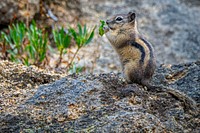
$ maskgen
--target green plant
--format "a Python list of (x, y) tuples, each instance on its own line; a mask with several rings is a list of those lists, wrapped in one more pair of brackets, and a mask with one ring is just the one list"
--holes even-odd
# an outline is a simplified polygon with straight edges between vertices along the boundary
[(63, 51), (67, 48), (69, 47), (71, 41), (71, 37), (70, 35), (65, 33), (64, 29), (62, 26), (61, 30), (53, 30), (54, 41), (55, 41), (57, 48), (59, 52), (59, 60), (57, 64), (56, 63), (56, 67), (58, 67), (62, 61)]
[(106, 33), (104, 33), (104, 28), (103, 30), (105, 23), (105, 21), (101, 20), (100, 19), (101, 26), (100, 24), (99, 31), (99, 35), (102, 36)]
[[(9, 60), (22, 63), (26, 65), (31, 65), (42, 66), (40, 65), (45, 63), (44, 62), (45, 58), (48, 61), (46, 57), (46, 53), (48, 48), (50, 49), (50, 52), (52, 52), (51, 48), (48, 44), (48, 39), (47, 34), (37, 27), (35, 22), (32, 22), (28, 28), (24, 23), (22, 23), (12, 24), (9, 28), (9, 29), (8, 33), (4, 32), (0, 32), (0, 55), (2, 59), (9, 59)], [(66, 53), (67, 49), (71, 43), (71, 42), (72, 37), (76, 44), (77, 48), (75, 52), (68, 62), (67, 70), (74, 73), (78, 73), (82, 71), (84, 67), (77, 67), (76, 63), (73, 62), (77, 54), (82, 47), (85, 46), (91, 42), (94, 36), (94, 31), (96, 27), (92, 28), (93, 29), (88, 29), (86, 25), (82, 26), (79, 23), (77, 26), (77, 31), (73, 28), (69, 28), (68, 33), (65, 32), (64, 27), (59, 30), (53, 30), (53, 33), (54, 41), (56, 45), (59, 52), (59, 60), (56, 66), (57, 67), (62, 63), (62, 59), (64, 54)]]
[[(24, 63), (26, 65), (34, 64), (38, 66), (39, 65), (40, 65), (45, 58), (46, 57), (47, 43), (47, 34), (43, 34), (41, 30), (36, 27), (36, 23), (34, 22), (33, 21), (29, 28), (26, 27), (24, 23), (21, 23), (13, 24), (10, 26), (9, 27), (9, 33), (7, 34), (3, 32), (1, 32), (1, 40), (3, 40), (1, 44), (1, 51), (3, 55), (4, 59), (8, 53), (8, 57), (11, 61)], [(28, 44), (25, 44), (25, 39)]]
[(84, 68), (85, 67), (77, 66), (77, 64), (73, 62), (71, 65), (71, 66), (68, 71), (71, 73), (77, 73), (75, 74), (82, 72)]
[(77, 47), (77, 49), (74, 54), (72, 58), (67, 67), (68, 68), (70, 68), (72, 64), (74, 59), (79, 51), (83, 46), (85, 46), (91, 42), (94, 36), (94, 31), (96, 27), (96, 25), (92, 30), (88, 30), (85, 24), (83, 28), (80, 24), (77, 25), (78, 29), (78, 32), (74, 31), (76, 30), (72, 28), (69, 29), (69, 31), (73, 37), (76, 43)]
[(46, 57), (47, 45), (48, 40), (47, 33), (45, 34), (43, 34), (41, 29), (38, 29), (35, 22), (32, 22), (32, 23), (29, 28), (28, 31), (28, 35), (29, 43), (26, 47), (27, 56), (24, 60), (24, 63), (27, 65), (33, 64), (39, 66), (45, 58)]
[(26, 27), (24, 23), (19, 23), (15, 24), (12, 24), (12, 26), (9, 26), (9, 34), (7, 35), (4, 33), (1, 34), (5, 37), (6, 43), (8, 43), (9, 47), (7, 50), (7, 51), (10, 55), (10, 59), (13, 61), (18, 62), (20, 62), (20, 59), (19, 58), (23, 51), (23, 42), (25, 37), (26, 31)]

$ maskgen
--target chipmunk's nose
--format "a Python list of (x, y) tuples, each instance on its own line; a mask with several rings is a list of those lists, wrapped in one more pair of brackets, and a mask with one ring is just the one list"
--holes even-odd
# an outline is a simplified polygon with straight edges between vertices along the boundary
[(107, 19), (106, 24), (108, 24), (112, 21), (108, 20)]

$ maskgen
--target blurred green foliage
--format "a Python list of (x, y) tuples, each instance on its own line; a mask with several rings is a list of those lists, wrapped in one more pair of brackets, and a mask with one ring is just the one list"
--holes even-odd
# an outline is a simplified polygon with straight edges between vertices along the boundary
[[(19, 23), (13, 24), (8, 28), (8, 32), (1, 32), (0, 35), (0, 57), (3, 59), (7, 59), (15, 62), (22, 63), (28, 66), (31, 65), (41, 66), (44, 62), (47, 57), (47, 51), (51, 52), (52, 50), (47, 49), (51, 46), (49, 44), (48, 33), (43, 30), (38, 28), (35, 22), (33, 21), (28, 28), (24, 23)], [(59, 67), (62, 62), (63, 53), (64, 54), (66, 54), (67, 48), (68, 50), (72, 42), (72, 38), (76, 44), (77, 48), (77, 49), (73, 55), (72, 58), (69, 59), (67, 67), (67, 71), (71, 71), (72, 72), (77, 73), (82, 71), (82, 67), (79, 67), (74, 64), (77, 64), (73, 62), (79, 50), (84, 46), (85, 46), (91, 42), (94, 37), (94, 31), (96, 27), (92, 28), (93, 29), (88, 29), (86, 25), (82, 26), (78, 24), (76, 29), (75, 29), (71, 27), (67, 30), (62, 27), (61, 29), (56, 29), (52, 30), (53, 38), (57, 50), (58, 50), (59, 54), (59, 58), (56, 67)]]
[(77, 49), (75, 53), (67, 67), (68, 68), (70, 68), (72, 64), (75, 57), (80, 49), (84, 46), (85, 46), (91, 42), (94, 36), (94, 32), (96, 28), (96, 26), (91, 30), (89, 30), (86, 26), (85, 24), (83, 28), (79, 23), (77, 26), (78, 27), (78, 31), (74, 31), (76, 30), (72, 28), (69, 29), (69, 33), (72, 35), (74, 40), (75, 40), (77, 47)]
[[(37, 66), (39, 66), (45, 58), (46, 56), (47, 47), (48, 37), (47, 33), (42, 33), (42, 30), (37, 28), (36, 23), (33, 21), (28, 30), (28, 34), (27, 34), (29, 42), (30, 43), (26, 46), (25, 50), (27, 53), (27, 57), (26, 55), (25, 62), (23, 62), (27, 65), (33, 64)], [(30, 60), (32, 61), (29, 61)]]
[(68, 48), (71, 42), (71, 38), (70, 34), (66, 34), (63, 27), (62, 26), (61, 30), (53, 30), (53, 34), (55, 43), (59, 52), (59, 60), (57, 64), (56, 65), (57, 68), (61, 63), (62, 61), (63, 51), (67, 48)]
[(94, 31), (96, 27), (94, 27), (91, 31), (87, 29), (86, 25), (83, 26), (85, 27), (81, 27), (81, 25), (79, 24), (77, 25), (78, 29), (78, 32), (74, 31), (76, 30), (72, 28), (69, 29), (69, 31), (72, 35), (74, 39), (75, 40), (78, 47), (78, 48), (82, 48), (81, 47), (86, 45), (90, 43), (94, 36)]
[(74, 62), (73, 62), (70, 67), (69, 69), (69, 73), (77, 73), (75, 74), (82, 72), (84, 68), (85, 67), (77, 66), (78, 65)]
[(18, 23), (16, 24), (17, 25), (13, 24), (10, 26), (9, 27), (9, 34), (7, 34), (3, 32), (1, 32), (1, 36), (2, 36), (4, 40), (5, 38), (5, 42), (8, 46), (6, 47), (8, 47), (7, 51), (9, 54), (9, 58), (11, 61), (20, 62), (22, 61), (18, 58), (22, 53), (24, 49), (24, 47), (22, 47), (22, 44), (24, 40), (26, 31), (27, 30), (25, 24), (23, 23)]

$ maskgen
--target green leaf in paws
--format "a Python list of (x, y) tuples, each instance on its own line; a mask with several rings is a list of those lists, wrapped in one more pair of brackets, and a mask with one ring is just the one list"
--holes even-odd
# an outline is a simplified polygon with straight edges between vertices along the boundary
[(100, 19), (101, 26), (100, 24), (99, 31), (99, 35), (102, 36), (106, 33), (104, 33), (104, 28), (103, 30), (105, 23), (105, 21), (101, 20)]

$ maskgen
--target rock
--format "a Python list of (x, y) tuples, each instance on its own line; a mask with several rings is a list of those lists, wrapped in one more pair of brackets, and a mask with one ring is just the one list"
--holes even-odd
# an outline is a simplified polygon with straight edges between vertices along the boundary
[(0, 61), (0, 79), (1, 83), (0, 87), (7, 89), (11, 87), (27, 88), (35, 87), (42, 84), (46, 84), (54, 81), (63, 76), (58, 74), (57, 74), (52, 71), (45, 70), (38, 68), (34, 66), (27, 67), (21, 64), (17, 64), (12, 62), (6, 61)]
[(81, 15), (81, 5), (79, 1), (77, 0), (48, 0), (44, 1), (40, 0), (24, 0), (20, 1), (12, 0), (1, 0), (0, 3), (0, 15), (2, 16), (0, 19), (0, 29), (6, 28), (10, 23), (17, 21), (21, 21), (26, 22), (26, 24), (30, 23), (33, 19), (37, 22), (37, 24), (41, 26), (42, 25), (48, 26), (50, 27), (54, 25), (59, 25), (59, 26), (63, 25), (67, 25), (66, 22), (71, 23), (75, 22), (74, 21), (74, 20), (78, 20)]
[[(26, 21), (28, 19), (30, 21), (31, 21), (36, 13), (39, 12), (39, 0), (35, 0), (34, 2), (29, 0), (16, 1), (14, 0), (1, 0), (0, 5), (0, 14), (2, 17), (0, 19), (0, 23), (1, 27), (0, 27), (1, 29), (4, 28), (12, 22), (17, 21)], [(27, 4), (28, 2), (28, 6), (27, 8)], [(27, 9), (28, 7), (28, 11)]]
[[(189, 95), (198, 103), (194, 110), (186, 108), (185, 103), (176, 97), (165, 92), (156, 92), (146, 91), (146, 89), (139, 85), (135, 84), (127, 84), (121, 76), (120, 74), (113, 74), (113, 73), (94, 75), (90, 74), (86, 75), (70, 75), (47, 85), (44, 85), (37, 88), (34, 94), (19, 104), (14, 111), (10, 111), (5, 112), (5, 107), (10, 108), (5, 105), (2, 106), (2, 112), (0, 116), (0, 132), (25, 132), (29, 131), (36, 132), (192, 132), (197, 133), (200, 129), (199, 124), (200, 118), (198, 113), (199, 109), (200, 69), (200, 61), (191, 63), (169, 66), (162, 66), (158, 68), (152, 81), (152, 84), (168, 86), (176, 87), (181, 91)], [(25, 90), (27, 94), (30, 90)]]
[(198, 103), (200, 103), (200, 65), (200, 61), (195, 61), (197, 62), (182, 64), (170, 66), (163, 65), (156, 70), (156, 74), (153, 79), (154, 84), (158, 85), (163, 84), (170, 87), (178, 90), (185, 93), (186, 94), (191, 97)]

